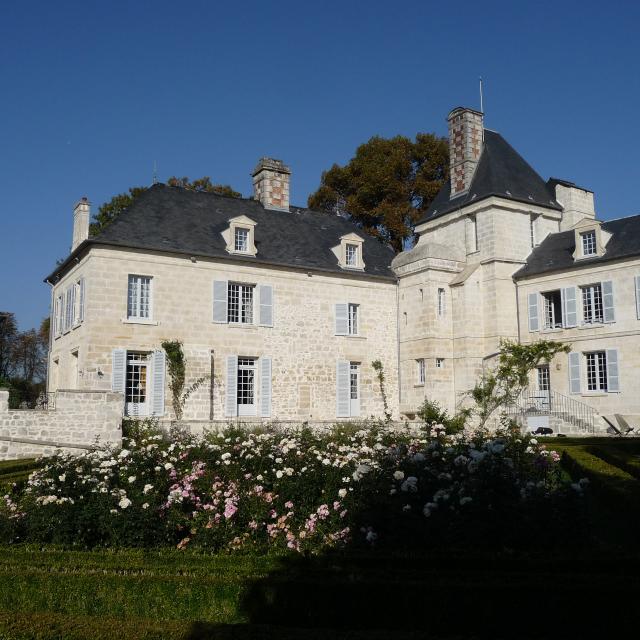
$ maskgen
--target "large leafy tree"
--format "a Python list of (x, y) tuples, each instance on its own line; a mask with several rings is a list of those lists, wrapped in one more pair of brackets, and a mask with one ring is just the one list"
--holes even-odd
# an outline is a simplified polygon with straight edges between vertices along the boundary
[(14, 313), (0, 311), (0, 380), (9, 378), (13, 372), (14, 368), (14, 361), (13, 357), (15, 345), (19, 334)]
[(404, 136), (398, 136), (388, 139), (376, 136), (358, 147), (354, 157), (344, 166), (334, 165), (322, 174), (320, 188), (307, 199), (309, 207), (337, 214), (346, 214), (364, 230), (392, 246), (396, 252), (402, 251), (414, 238), (414, 228), (448, 177), (449, 161), (447, 140), (432, 134), (418, 133), (414, 141)]
[[(116, 195), (107, 202), (101, 205), (90, 226), (90, 235), (95, 236), (108, 226), (140, 196), (145, 193), (148, 187), (132, 187), (127, 192)], [(228, 185), (214, 184), (208, 175), (192, 181), (187, 177), (178, 178), (173, 176), (166, 181), (169, 186), (178, 187), (199, 192), (211, 192), (226, 196), (239, 198), (243, 195)]]

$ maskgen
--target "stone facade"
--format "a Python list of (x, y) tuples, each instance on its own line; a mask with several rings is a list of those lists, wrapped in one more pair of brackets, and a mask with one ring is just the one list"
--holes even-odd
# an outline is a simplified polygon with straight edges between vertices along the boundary
[(77, 451), (110, 443), (119, 444), (121, 440), (121, 426), (123, 407), (123, 396), (109, 391), (98, 392), (58, 389), (56, 396), (55, 409), (40, 411), (36, 410), (8, 410), (9, 391), (5, 389), (0, 389), (0, 459), (11, 459), (53, 454), (56, 450)]

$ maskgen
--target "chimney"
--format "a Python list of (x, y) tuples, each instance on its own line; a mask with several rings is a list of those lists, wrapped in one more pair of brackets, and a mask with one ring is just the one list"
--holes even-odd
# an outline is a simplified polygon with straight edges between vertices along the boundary
[(82, 197), (80, 201), (75, 205), (73, 216), (73, 232), (72, 251), (76, 249), (84, 240), (88, 239), (89, 233), (90, 205), (87, 197)]
[(466, 192), (469, 188), (482, 151), (483, 139), (483, 113), (468, 108), (458, 107), (450, 112), (447, 119), (449, 127), (450, 173), (451, 184), (450, 199)]
[(555, 196), (556, 200), (563, 208), (562, 218), (560, 224), (560, 231), (571, 229), (582, 220), (587, 218), (595, 221), (594, 193), (586, 188), (579, 187), (572, 182), (555, 178), (550, 178), (547, 184), (555, 191)]
[(280, 160), (266, 157), (262, 157), (259, 161), (252, 174), (254, 189), (254, 198), (262, 203), (265, 208), (278, 210), (289, 211), (289, 189), (291, 170)]

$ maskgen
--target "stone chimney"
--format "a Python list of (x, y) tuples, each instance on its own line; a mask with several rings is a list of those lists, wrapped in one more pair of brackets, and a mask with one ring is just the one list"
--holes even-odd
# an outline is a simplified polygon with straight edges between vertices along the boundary
[(458, 107), (448, 114), (449, 135), (450, 165), (451, 188), (450, 199), (466, 192), (469, 188), (482, 151), (483, 139), (483, 113), (467, 108)]
[(563, 206), (562, 218), (560, 224), (560, 231), (572, 229), (577, 223), (586, 218), (594, 220), (595, 216), (594, 193), (587, 189), (578, 186), (571, 182), (555, 178), (550, 178), (547, 184), (555, 191), (555, 197), (558, 203)]
[(90, 204), (87, 197), (82, 197), (80, 201), (75, 205), (73, 216), (73, 230), (72, 251), (76, 249), (84, 240), (88, 239), (89, 234)]
[(278, 210), (289, 211), (289, 190), (291, 170), (280, 160), (266, 157), (262, 157), (258, 163), (252, 174), (254, 189), (254, 198), (262, 203), (265, 208)]

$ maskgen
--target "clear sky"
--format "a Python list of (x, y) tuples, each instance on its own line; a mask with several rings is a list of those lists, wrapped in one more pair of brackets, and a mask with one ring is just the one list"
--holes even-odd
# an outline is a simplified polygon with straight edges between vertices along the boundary
[(0, 311), (15, 311), (21, 330), (36, 326), (49, 311), (49, 287), (41, 281), (70, 250), (73, 204), (85, 194), (96, 207), (131, 186), (151, 184), (155, 161), (161, 181), (172, 175), (196, 177), (207, 175), (250, 196), (250, 172), (259, 157), (270, 154), (292, 166), (292, 204), (305, 205), (308, 194), (317, 187), (322, 169), (348, 161), (357, 145), (374, 135), (446, 133), (446, 114), (457, 105), (479, 108), (478, 77), (484, 78), (486, 126), (499, 131), (542, 175), (566, 178), (596, 191), (596, 209), (603, 220), (640, 213), (640, 115), (640, 3), (628, 1), (531, 2), (401, 1), (219, 1), (36, 1), (3, 2), (0, 24)]

